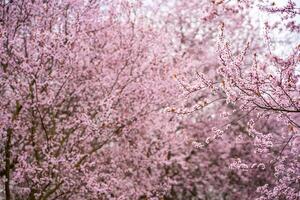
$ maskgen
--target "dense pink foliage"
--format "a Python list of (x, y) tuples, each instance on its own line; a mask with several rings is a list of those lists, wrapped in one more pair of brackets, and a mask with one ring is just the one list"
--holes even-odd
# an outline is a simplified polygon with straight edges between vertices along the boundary
[[(287, 1), (285, 7), (269, 1), (177, 0), (138, 1), (76, 0), (49, 1), (41, 0), (2, 0), (0, 6), (0, 199), (14, 200), (111, 199), (201, 199), (218, 200), (222, 199), (292, 200), (300, 200), (300, 54), (299, 25), (300, 9), (296, 1)], [(266, 15), (280, 17), (260, 24), (253, 11)], [(284, 35), (283, 46), (275, 43), (277, 35)]]

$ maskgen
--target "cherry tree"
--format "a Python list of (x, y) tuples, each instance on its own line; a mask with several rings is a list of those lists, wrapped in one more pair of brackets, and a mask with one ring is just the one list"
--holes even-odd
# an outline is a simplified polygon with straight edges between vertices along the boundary
[[(210, 47), (207, 38), (195, 48), (199, 50), (193, 58), (189, 57), (186, 65), (197, 62), (195, 72), (188, 68), (188, 73), (176, 78), (182, 87), (185, 94), (179, 105), (170, 108), (167, 110), (178, 115), (184, 115), (186, 120), (182, 122), (181, 129), (195, 141), (190, 143), (200, 150), (193, 149), (187, 152), (185, 167), (177, 166), (173, 175), (178, 179), (178, 187), (173, 190), (172, 198), (228, 199), (253, 199), (257, 197), (261, 199), (294, 199), (299, 198), (299, 160), (298, 153), (299, 115), (299, 49), (297, 41), (290, 46), (281, 47), (281, 50), (287, 48), (292, 49), (285, 58), (275, 54), (274, 49), (280, 50), (280, 47), (274, 45), (273, 33), (284, 32), (285, 38), (297, 31), (297, 22), (295, 18), (299, 10), (294, 2), (290, 1), (282, 8), (273, 3), (266, 6), (267, 2), (259, 4), (260, 12), (266, 12), (285, 15), (283, 19), (285, 24), (280, 27), (279, 21), (266, 23), (264, 27), (264, 34), (260, 34), (260, 28), (250, 11), (258, 5), (245, 1), (234, 4), (221, 1), (204, 4), (223, 11), (226, 17), (216, 11), (213, 18), (209, 20), (216, 29), (219, 24), (217, 40), (211, 39), (216, 44), (213, 49), (216, 53), (209, 51)], [(224, 10), (230, 5), (235, 12), (231, 12), (228, 18)], [(188, 25), (179, 36), (183, 37), (185, 33), (189, 33), (189, 28), (194, 26)], [(204, 32), (211, 38), (215, 35), (204, 27)], [(189, 37), (193, 42), (197, 41), (198, 33), (193, 37)], [(184, 14), (180, 18), (185, 19), (191, 15)], [(184, 51), (184, 56), (188, 57), (190, 52)], [(198, 1), (191, 7), (196, 10)], [(180, 11), (187, 5), (183, 2)], [(187, 39), (183, 39), (180, 44), (184, 44)], [(192, 13), (189, 7), (186, 12)], [(204, 12), (194, 12), (200, 15)], [(220, 19), (217, 24), (215, 19)], [(202, 5), (198, 10), (205, 7)], [(207, 68), (203, 65), (207, 63)]]
[[(66, 199), (257, 199), (285, 199), (294, 200), (299, 198), (299, 168), (299, 108), (299, 26), (297, 20), (299, 9), (293, 0), (282, 6), (266, 1), (254, 2), (250, 1), (196, 0), (139, 1), (71, 0), (65, 1), (21, 0), (17, 1), (0, 1), (0, 111), (0, 150), (0, 196), (8, 200), (17, 199), (39, 200)], [(261, 25), (252, 12), (282, 17)], [(283, 34), (284, 46), (274, 41)]]
[(1, 162), (0, 166), (2, 194), (7, 199), (29, 199), (33, 200), (60, 199), (132, 199), (144, 197), (159, 196), (165, 185), (157, 169), (164, 159), (164, 148), (154, 151), (151, 147), (159, 137), (154, 119), (159, 117), (159, 111), (168, 101), (168, 96), (174, 95), (168, 74), (169, 69), (161, 36), (150, 26), (150, 22), (138, 12), (139, 2), (99, 1), (1, 1), (1, 50)]

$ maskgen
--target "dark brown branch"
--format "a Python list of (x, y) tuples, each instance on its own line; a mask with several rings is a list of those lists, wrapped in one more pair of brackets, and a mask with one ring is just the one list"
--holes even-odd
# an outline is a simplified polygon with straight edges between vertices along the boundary
[(10, 173), (11, 165), (10, 160), (11, 154), (10, 150), (11, 146), (11, 141), (12, 137), (13, 129), (9, 128), (7, 130), (7, 139), (5, 147), (5, 176), (6, 180), (5, 181), (5, 194), (6, 200), (10, 200), (11, 199), (10, 188)]

